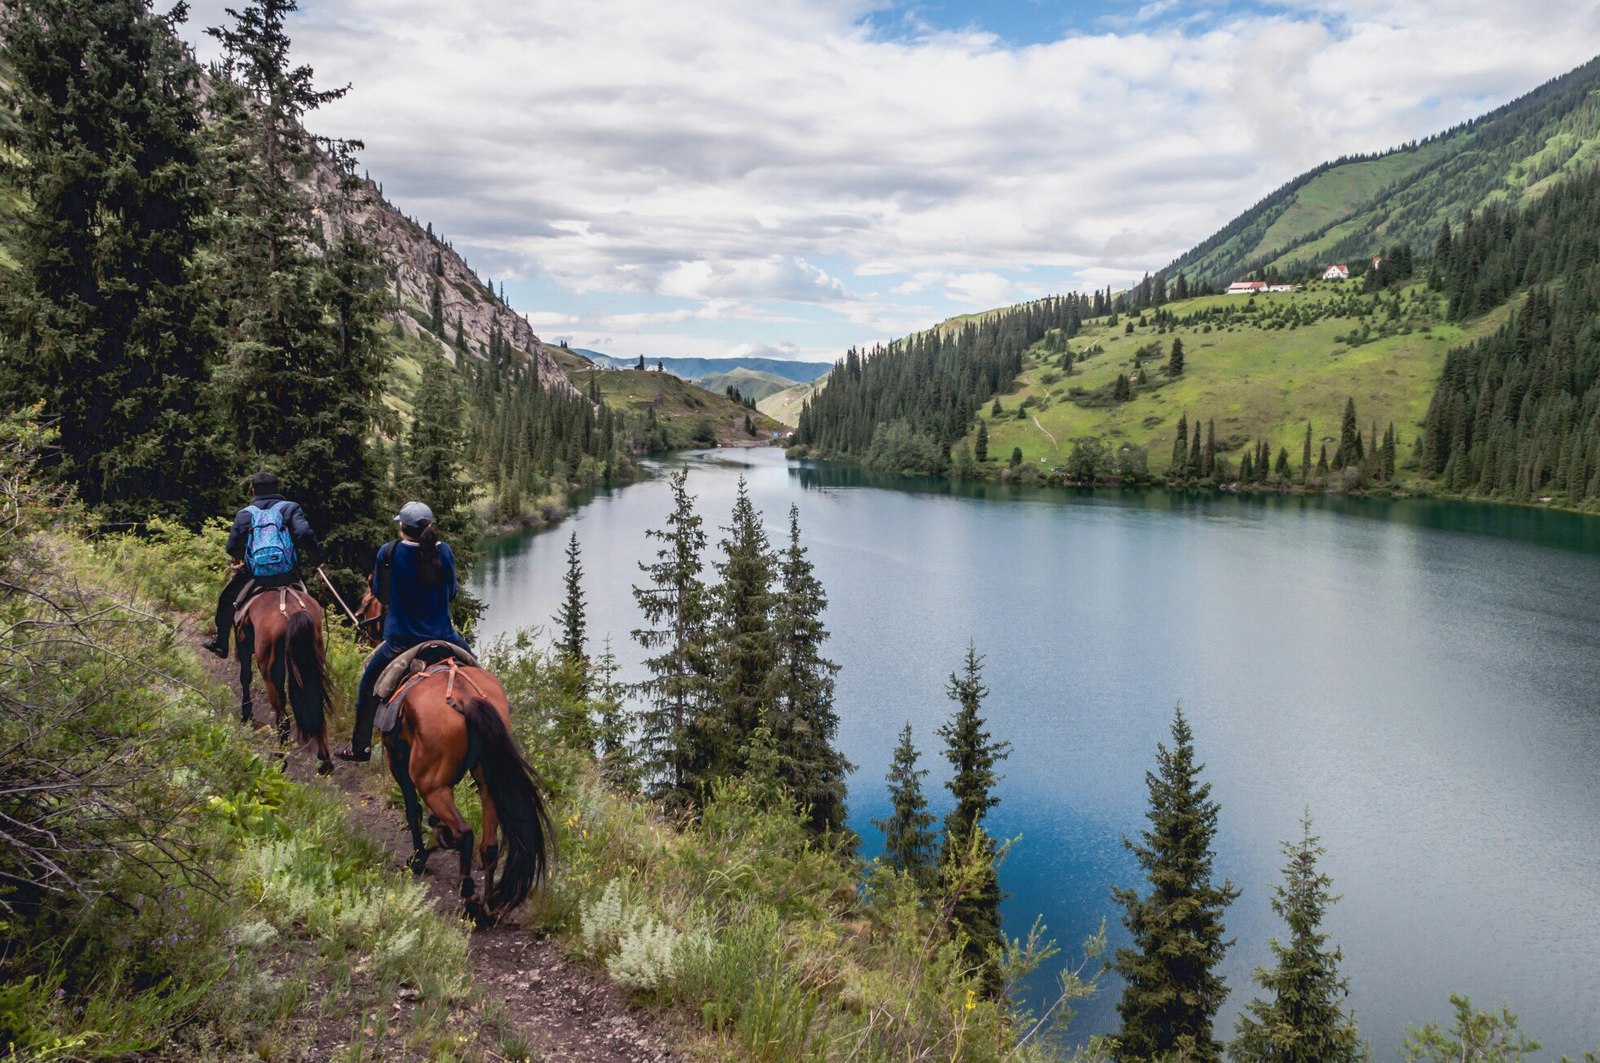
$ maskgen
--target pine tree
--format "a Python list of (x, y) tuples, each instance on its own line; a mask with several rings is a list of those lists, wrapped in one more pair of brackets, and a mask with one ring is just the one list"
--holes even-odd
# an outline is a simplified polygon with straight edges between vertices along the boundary
[(798, 506), (791, 505), (789, 544), (779, 557), (778, 584), (772, 611), (772, 631), (776, 646), (770, 717), (773, 738), (780, 761), (778, 774), (802, 808), (806, 809), (809, 827), (815, 833), (843, 831), (846, 817), (846, 777), (853, 767), (835, 747), (839, 720), (833, 702), (838, 665), (822, 655), (822, 646), (829, 636), (821, 618), (827, 606), (826, 594), (800, 541)]
[(702, 784), (713, 778), (736, 774), (743, 768), (742, 751), (757, 728), (769, 724), (765, 718), (772, 701), (777, 648), (770, 621), (776, 563), (759, 514), (749, 499), (747, 482), (741, 475), (729, 524), (719, 545), (724, 558), (715, 564), (720, 580), (712, 595), (712, 640), (716, 650), (714, 710), (701, 718), (700, 740), (710, 759), (699, 767)]
[(352, 227), (337, 225), (345, 210), (325, 212), (336, 232), (326, 233), (304, 182), (320, 151), (343, 177), (336, 195), (364, 196), (351, 177), (353, 143), (310, 137), (301, 123), (307, 113), (342, 96), (348, 90), (315, 91), (310, 67), (291, 65), (284, 19), (297, 8), (293, 0), (253, 0), (234, 15), (234, 27), (207, 30), (224, 46), (223, 69), (209, 100), (223, 168), (218, 278), (222, 299), (227, 356), (222, 388), (238, 449), (252, 465), (271, 466), (288, 489), (316, 505), (308, 509), (328, 555), (349, 583), (359, 579), (370, 559), (371, 543), (384, 535), (379, 502), (381, 476), (370, 447), (383, 411), (380, 399), (387, 360), (382, 338), (388, 291), (374, 251)]
[(1274, 887), (1271, 907), (1289, 925), (1289, 943), (1269, 942), (1276, 964), (1272, 971), (1258, 966), (1251, 977), (1269, 996), (1252, 1001), (1235, 1021), (1236, 1038), (1229, 1045), (1229, 1055), (1240, 1063), (1353, 1063), (1364, 1058), (1356, 1025), (1341, 1007), (1348, 994), (1348, 980), (1338, 973), (1342, 952), (1337, 948), (1328, 949), (1328, 935), (1320, 929), (1328, 907), (1339, 899), (1330, 893), (1331, 879), (1316, 867), (1324, 851), (1311, 831), (1309, 811), (1302, 818), (1302, 839), (1297, 843), (1287, 842), (1280, 846), (1288, 862), (1284, 868), (1284, 883)]
[(1172, 342), (1167, 367), (1168, 375), (1175, 378), (1182, 375), (1185, 367), (1184, 358), (1184, 350), (1181, 338), (1175, 337)]
[(645, 535), (662, 543), (653, 564), (639, 563), (649, 582), (632, 588), (647, 627), (634, 630), (631, 635), (647, 651), (659, 651), (643, 663), (652, 676), (636, 686), (649, 703), (639, 719), (642, 765), (654, 793), (680, 806), (694, 797), (695, 767), (709, 758), (693, 744), (700, 719), (709, 705), (711, 657), (708, 634), (709, 614), (708, 592), (701, 578), (706, 540), (701, 518), (694, 512), (694, 497), (687, 492), (687, 469), (681, 469), (669, 479), (674, 504), (665, 529), (650, 529)]
[(3, 16), (0, 144), (15, 156), (6, 163), (8, 182), (26, 204), (13, 221), (17, 272), (7, 280), (0, 368), (0, 403), (14, 410), (40, 401), (58, 431), (57, 473), (113, 522), (141, 521), (155, 513), (194, 523), (235, 491), (224, 489), (237, 465), (217, 459), (223, 449), (208, 382), (217, 351), (210, 306), (195, 264), (212, 202), (200, 135), (197, 70), (176, 35), (184, 11), (156, 17), (145, 0), (17, 0)]
[(1303, 445), (1300, 478), (1302, 485), (1308, 480), (1311, 469), (1312, 459), (1312, 451), (1313, 431), (1311, 423), (1308, 419)]
[(1169, 475), (1175, 478), (1181, 478), (1186, 474), (1188, 466), (1188, 425), (1186, 413), (1181, 414), (1174, 443), (1169, 471)]
[(1202, 478), (1212, 478), (1216, 473), (1216, 448), (1214, 420), (1208, 418), (1202, 463)]
[(928, 811), (922, 783), (929, 771), (917, 768), (919, 755), (913, 743), (911, 724), (906, 722), (893, 755), (887, 779), (892, 811), (888, 818), (871, 822), (885, 834), (884, 862), (911, 877), (929, 895), (936, 883), (936, 838), (931, 828), (935, 821), (934, 815)]
[(1000, 802), (992, 791), (1000, 780), (994, 766), (1009, 756), (1010, 742), (992, 740), (980, 711), (988, 690), (981, 682), (981, 658), (970, 641), (961, 674), (951, 673), (946, 693), (958, 705), (954, 718), (936, 732), (945, 742), (945, 754), (953, 769), (952, 778), (945, 784), (957, 801), (945, 821), (945, 840), (941, 858), (941, 880), (945, 889), (952, 927), (964, 936), (964, 956), (969, 966), (976, 971), (986, 992), (994, 995), (1000, 988), (998, 953), (1003, 946), (999, 914), (1000, 892), (995, 864), (998, 849), (981, 824), (988, 811)]
[(1113, 388), (1113, 401), (1124, 402), (1131, 400), (1131, 387), (1128, 379), (1125, 374), (1118, 373)]
[(586, 614), (582, 583), (583, 574), (578, 538), (574, 529), (570, 535), (566, 553), (567, 567), (564, 579), (565, 593), (562, 607), (556, 619), (561, 631), (557, 646), (563, 658), (574, 667), (586, 670), (587, 656), (585, 647), (586, 633)]
[(1339, 443), (1332, 460), (1332, 469), (1341, 469), (1348, 465), (1357, 464), (1361, 459), (1361, 444), (1353, 397), (1349, 397), (1342, 416)]
[(1195, 762), (1192, 733), (1179, 706), (1172, 727), (1173, 749), (1158, 743), (1157, 772), (1147, 772), (1149, 828), (1141, 832), (1141, 842), (1123, 839), (1146, 873), (1152, 890), (1142, 898), (1136, 889), (1114, 888), (1112, 897), (1126, 910), (1123, 919), (1132, 936), (1132, 947), (1117, 949), (1115, 967), (1126, 983), (1117, 1009), (1123, 1023), (1114, 1054), (1117, 1060), (1148, 1060), (1170, 1052), (1209, 1063), (1220, 1059), (1221, 1045), (1212, 1037), (1212, 1021), (1226, 994), (1226, 985), (1215, 970), (1232, 941), (1224, 940), (1223, 911), (1239, 894), (1228, 880), (1217, 886), (1212, 882), (1213, 850), (1219, 807), (1210, 797), (1210, 784), (1198, 781), (1204, 766)]
[(982, 463), (988, 461), (988, 432), (985, 421), (979, 419), (974, 449), (974, 457), (977, 462)]

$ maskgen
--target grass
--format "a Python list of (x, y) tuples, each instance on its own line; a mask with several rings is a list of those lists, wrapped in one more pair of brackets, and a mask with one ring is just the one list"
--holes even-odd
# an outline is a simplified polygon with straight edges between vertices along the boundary
[(784, 425), (792, 427), (797, 425), (803, 402), (818, 392), (825, 384), (828, 377), (824, 376), (812, 382), (793, 385), (758, 401), (758, 408), (762, 413)]
[[(1048, 468), (1064, 462), (1075, 437), (1098, 436), (1115, 445), (1127, 441), (1147, 449), (1153, 472), (1165, 468), (1180, 417), (1215, 421), (1220, 451), (1235, 459), (1246, 441), (1267, 438), (1274, 452), (1284, 447), (1298, 466), (1307, 419), (1312, 423), (1315, 444), (1335, 438), (1346, 398), (1354, 398), (1361, 426), (1396, 424), (1403, 456), (1420, 429), (1446, 351), (1464, 340), (1494, 330), (1505, 310), (1473, 323), (1469, 329), (1442, 321), (1438, 298), (1416, 285), (1401, 292), (1401, 317), (1391, 322), (1370, 296), (1345, 304), (1354, 290), (1327, 282), (1290, 293), (1205, 297), (1167, 306), (1178, 319), (1231, 310), (1239, 317), (1226, 326), (1213, 319), (1161, 329), (1148, 317), (1128, 335), (1125, 316), (1113, 327), (1103, 318), (1089, 323), (1070, 345), (1073, 352), (1098, 351), (1078, 360), (1070, 377), (1062, 377), (1054, 355), (1037, 346), (1030, 351), (1017, 385), (1000, 399), (1003, 411), (997, 418), (984, 408), (990, 458), (1005, 460), (1017, 446), (1025, 461)], [(1149, 384), (1135, 387), (1132, 401), (1112, 403), (1108, 391), (1119, 373), (1135, 378), (1134, 351), (1155, 343), (1161, 355), (1143, 361)], [(1182, 377), (1170, 381), (1163, 372), (1173, 339), (1183, 340), (1186, 366)], [(1332, 313), (1314, 322), (1290, 327), (1291, 317)], [(1350, 336), (1364, 325), (1373, 337), (1352, 346)], [(1015, 416), (1024, 401), (1032, 403), (1022, 420)]]
[[(708, 391), (668, 373), (648, 370), (600, 370), (579, 356), (560, 350), (559, 357), (573, 384), (586, 395), (592, 378), (603, 401), (614, 408), (627, 411), (636, 418), (652, 411), (665, 431), (665, 448), (676, 449), (769, 438), (772, 432), (781, 431), (784, 425), (757, 410), (750, 410), (719, 392)], [(744, 431), (744, 420), (748, 414), (757, 432), (754, 438)]]

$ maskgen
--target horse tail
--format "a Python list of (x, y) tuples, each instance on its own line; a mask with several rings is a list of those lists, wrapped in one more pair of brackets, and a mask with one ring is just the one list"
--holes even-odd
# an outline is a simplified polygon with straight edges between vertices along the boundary
[(280, 659), (286, 659), (290, 680), (287, 690), (298, 730), (303, 739), (323, 736), (325, 729), (325, 677), (316, 642), (316, 622), (309, 611), (299, 611), (290, 616), (287, 623), (286, 652), (280, 655)]
[(463, 713), (469, 731), (477, 741), (483, 780), (496, 809), (505, 839), (503, 871), (495, 884), (495, 894), (489, 898), (490, 907), (499, 913), (521, 904), (531, 890), (548, 872), (551, 860), (550, 846), (554, 833), (535, 775), (493, 704), (478, 696), (466, 701)]

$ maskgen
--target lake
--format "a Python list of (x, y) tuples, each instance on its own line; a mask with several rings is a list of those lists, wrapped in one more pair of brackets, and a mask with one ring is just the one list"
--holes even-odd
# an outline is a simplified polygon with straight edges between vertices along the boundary
[[(1324, 926), (1343, 951), (1355, 1016), (1378, 1058), (1393, 1058), (1410, 1022), (1448, 1019), (1450, 992), (1468, 993), (1481, 1008), (1508, 1002), (1550, 1057), (1600, 1046), (1600, 519), (1536, 510), (1439, 502), (1140, 492), (1085, 494), (878, 476), (847, 467), (788, 462), (776, 449), (682, 455), (712, 543), (721, 537), (741, 474), (775, 544), (786, 540), (788, 506), (798, 503), (804, 541), (827, 589), (842, 750), (853, 763), (849, 816), (869, 857), (882, 847), (870, 820), (888, 812), (884, 777), (899, 728), (911, 722), (935, 812), (948, 809), (947, 767), (935, 731), (954, 710), (943, 689), (971, 639), (983, 656), (990, 732), (1013, 743), (989, 829), (1019, 840), (1001, 872), (1007, 932), (1020, 935), (1038, 913), (1068, 955), (1105, 919), (1114, 945), (1126, 939), (1109, 887), (1144, 884), (1121, 839), (1144, 826), (1145, 778), (1181, 700), (1221, 811), (1216, 866), (1244, 890), (1225, 918), (1236, 941), (1223, 966), (1232, 993), (1216, 1027), (1223, 1038), (1254, 989), (1249, 971), (1270, 961), (1268, 938), (1286, 933), (1268, 905), (1283, 862), (1279, 849), (1309, 807), (1338, 895)], [(591, 638), (611, 637), (626, 680), (641, 677), (632, 586), (670, 507), (668, 486), (660, 479), (583, 497), (572, 519), (554, 529), (488, 542), (473, 587), (488, 603), (479, 638), (551, 621), (559, 606), (569, 530), (581, 541)], [(1078, 1009), (1073, 1039), (1115, 1029), (1118, 984), (1108, 975), (1107, 990)]]

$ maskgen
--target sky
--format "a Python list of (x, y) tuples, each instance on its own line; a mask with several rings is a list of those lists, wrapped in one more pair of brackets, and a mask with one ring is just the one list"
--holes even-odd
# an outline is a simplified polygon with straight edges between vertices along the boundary
[[(1071, 290), (1124, 286), (1163, 266), (1299, 172), (1343, 154), (1383, 150), (1478, 116), (1600, 53), (1600, 7), (1591, 0), (1173, 0), (876, 2), (857, 0), (304, 0), (289, 24), (295, 60), (312, 65), (322, 87), (352, 84), (351, 92), (307, 121), (316, 132), (364, 140), (362, 163), (396, 206), (445, 235), (481, 276), (492, 279), (546, 340), (624, 357), (757, 356), (833, 361), (848, 347), (887, 340), (961, 314)], [(217, 54), (202, 28), (223, 23), (225, 1), (195, 0), (186, 32), (204, 59)]]

